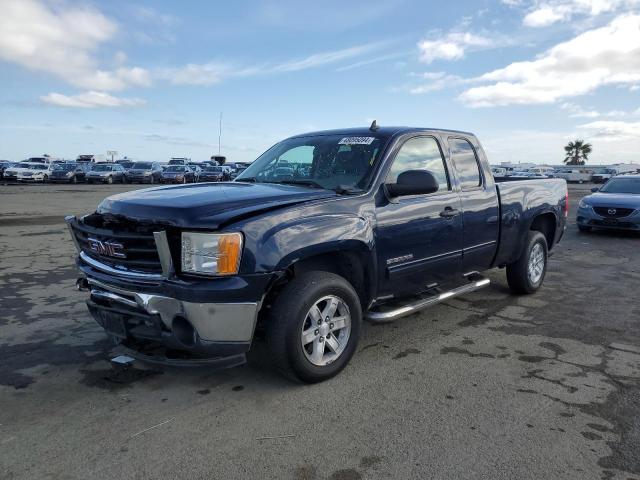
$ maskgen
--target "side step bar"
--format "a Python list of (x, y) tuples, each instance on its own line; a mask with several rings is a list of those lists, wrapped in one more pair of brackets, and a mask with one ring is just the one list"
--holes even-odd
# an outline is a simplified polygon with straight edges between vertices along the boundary
[(490, 284), (490, 279), (475, 275), (475, 278), (469, 283), (446, 292), (431, 296), (426, 297), (416, 301), (391, 310), (379, 311), (368, 311), (365, 315), (366, 320), (375, 323), (386, 323), (414, 313), (450, 298), (472, 292)]

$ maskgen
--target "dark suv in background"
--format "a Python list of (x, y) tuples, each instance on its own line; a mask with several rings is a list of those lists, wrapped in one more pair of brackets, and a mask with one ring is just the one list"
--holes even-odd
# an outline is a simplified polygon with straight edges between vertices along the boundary
[(159, 162), (135, 162), (126, 173), (126, 180), (130, 183), (149, 183), (151, 184), (160, 182), (162, 176), (163, 170)]
[(80, 181), (85, 181), (86, 177), (86, 173), (90, 170), (90, 166), (85, 163), (67, 162), (69, 163), (61, 163), (54, 165), (53, 170), (49, 177), (49, 181), (55, 183), (59, 182), (72, 183), (76, 183)]

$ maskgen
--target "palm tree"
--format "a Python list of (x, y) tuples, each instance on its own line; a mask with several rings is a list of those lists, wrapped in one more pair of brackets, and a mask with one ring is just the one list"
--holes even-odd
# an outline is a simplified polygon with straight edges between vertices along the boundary
[(566, 155), (564, 161), (565, 164), (570, 165), (584, 165), (588, 159), (588, 155), (592, 152), (592, 146), (590, 143), (586, 143), (582, 140), (578, 139), (576, 141), (570, 142), (564, 147)]

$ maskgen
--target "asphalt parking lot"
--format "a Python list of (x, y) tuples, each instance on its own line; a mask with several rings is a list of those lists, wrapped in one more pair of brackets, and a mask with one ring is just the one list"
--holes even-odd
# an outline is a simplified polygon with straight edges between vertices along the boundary
[(312, 387), (292, 384), (272, 371), (264, 346), (258, 342), (245, 366), (221, 372), (198, 370), (166, 370), (139, 365), (123, 374), (112, 370), (108, 361), (111, 345), (83, 306), (86, 294), (75, 291), (74, 251), (62, 215), (89, 213), (104, 196), (141, 186), (123, 185), (17, 185), (0, 187), (0, 479), (171, 478), (220, 479), (241, 478), (353, 479), (368, 478), (640, 479), (640, 236), (614, 233), (579, 234), (575, 225), (575, 206), (591, 185), (571, 186), (571, 210), (567, 232), (551, 260), (544, 288), (534, 296), (510, 296), (503, 270), (491, 271), (492, 286), (388, 325), (365, 325), (358, 352), (341, 376)]

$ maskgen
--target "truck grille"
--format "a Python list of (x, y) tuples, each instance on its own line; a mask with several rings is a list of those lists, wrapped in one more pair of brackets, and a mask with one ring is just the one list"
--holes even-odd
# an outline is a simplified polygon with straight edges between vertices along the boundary
[(130, 271), (148, 273), (161, 273), (162, 269), (153, 233), (162, 229), (162, 227), (136, 224), (128, 221), (121, 221), (93, 213), (72, 224), (73, 233), (80, 249), (88, 256), (102, 263), (115, 268), (123, 268)]
[(604, 217), (611, 218), (620, 218), (628, 216), (632, 214), (634, 210), (630, 208), (610, 207), (593, 207), (595, 213)]

